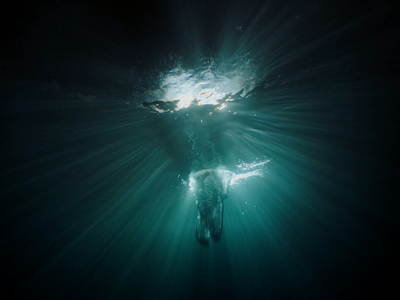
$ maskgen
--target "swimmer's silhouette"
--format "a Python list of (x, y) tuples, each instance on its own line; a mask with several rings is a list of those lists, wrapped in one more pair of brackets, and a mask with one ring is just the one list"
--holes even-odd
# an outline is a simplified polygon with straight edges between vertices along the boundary
[(209, 243), (210, 236), (217, 242), (220, 238), (222, 233), (223, 215), (223, 201), (226, 197), (228, 193), (230, 181), (232, 177), (233, 173), (224, 170), (210, 169), (205, 169), (191, 174), (190, 179), (191, 185), (195, 193), (195, 197), (199, 215), (198, 218), (198, 223), (196, 227), (196, 237), (198, 241), (205, 244)]

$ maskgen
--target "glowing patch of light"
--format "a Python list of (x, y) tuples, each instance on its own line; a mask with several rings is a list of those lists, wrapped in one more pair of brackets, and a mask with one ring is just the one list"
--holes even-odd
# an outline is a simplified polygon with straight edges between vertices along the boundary
[(162, 109), (160, 109), (155, 105), (150, 105), (151, 109), (152, 109), (157, 112), (159, 113), (163, 113), (166, 111)]
[(218, 101), (223, 99), (224, 98), (226, 94), (224, 93), (219, 93), (211, 91), (205, 91), (199, 95), (198, 96), (196, 99), (198, 100), (198, 105), (216, 105), (220, 104)]
[(182, 95), (178, 103), (177, 104), (177, 108), (176, 106), (175, 110), (180, 110), (180, 109), (189, 107), (194, 99), (195, 99), (191, 93), (189, 92), (183, 95)]
[(222, 103), (221, 106), (220, 106), (215, 109), (220, 110), (221, 110), (225, 108), (226, 106), (227, 108), (227, 104), (226, 103)]
[[(158, 101), (168, 103), (174, 102), (176, 106), (173, 110), (177, 111), (195, 104), (200, 105), (213, 105), (218, 107), (215, 109), (221, 109), (227, 106), (227, 102), (235, 101), (230, 95), (235, 95), (241, 92), (240, 97), (244, 97), (262, 81), (263, 77), (257, 75), (257, 68), (256, 64), (251, 62), (250, 59), (238, 58), (239, 63), (222, 63), (220, 64), (210, 63), (206, 66), (202, 66), (198, 68), (186, 70), (180, 66), (166, 73), (159, 74), (159, 88), (151, 92), (152, 97), (150, 97), (149, 102)], [(169, 111), (165, 110), (160, 107), (149, 107), (160, 113)]]

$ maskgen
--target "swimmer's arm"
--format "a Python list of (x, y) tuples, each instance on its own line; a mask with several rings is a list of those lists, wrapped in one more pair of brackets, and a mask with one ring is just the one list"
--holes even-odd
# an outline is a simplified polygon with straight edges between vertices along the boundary
[(226, 170), (210, 169), (203, 169), (205, 170), (201, 170), (195, 173), (190, 175), (191, 177), (196, 178), (207, 173), (212, 173), (217, 174), (221, 176), (233, 176), (236, 174), (234, 173)]
[(207, 173), (215, 173), (215, 169), (205, 169), (203, 170), (195, 172), (197, 173), (191, 174), (190, 173), (190, 177), (194, 179), (197, 179), (198, 177)]
[(192, 175), (190, 175), (194, 178), (196, 178), (207, 173), (211, 173), (215, 172), (215, 169), (205, 169), (200, 171), (199, 171), (195, 173)]

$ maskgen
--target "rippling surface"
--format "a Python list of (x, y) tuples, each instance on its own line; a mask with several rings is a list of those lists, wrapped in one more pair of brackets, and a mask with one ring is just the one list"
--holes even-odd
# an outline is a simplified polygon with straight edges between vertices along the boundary
[[(7, 58), (4, 103), (1, 113), (2, 131), (0, 232), (2, 252), (1, 260), (6, 297), (12, 299), (42, 298), (59, 299), (346, 299), (376, 292), (384, 295), (394, 289), (393, 279), (388, 275), (393, 268), (395, 227), (392, 190), (398, 142), (393, 90), (396, 76), (391, 67), (393, 31), (389, 30), (390, 4), (366, 3), (361, 7), (345, 3), (294, 3), (246, 1), (209, 3), (193, 1), (189, 3), (148, 5), (134, 18), (109, 4), (87, 12), (84, 5), (41, 5), (15, 34)], [(229, 192), (223, 202), (223, 230), (219, 241), (203, 245), (196, 241), (195, 232), (198, 214), (190, 174), (212, 168), (230, 176), (223, 186)]]

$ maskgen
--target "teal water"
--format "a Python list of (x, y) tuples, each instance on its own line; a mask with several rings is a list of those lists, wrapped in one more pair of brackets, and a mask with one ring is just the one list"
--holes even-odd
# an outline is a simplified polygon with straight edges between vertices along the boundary
[[(238, 159), (250, 159), (266, 153), (272, 159), (263, 177), (253, 177), (233, 187), (224, 201), (224, 224), (220, 242), (202, 246), (195, 239), (197, 211), (193, 195), (186, 183), (190, 167), (191, 144), (174, 124), (179, 122), (179, 116), (149, 114), (137, 109), (120, 109), (96, 112), (64, 111), (53, 112), (50, 119), (48, 111), (21, 114), (16, 120), (20, 130), (9, 136), (7, 140), (15, 145), (19, 161), (8, 161), (9, 170), (4, 177), (2, 231), (8, 247), (3, 249), (11, 279), (15, 280), (17, 296), (36, 293), (50, 297), (71, 298), (87, 296), (105, 298), (163, 298), (265, 297), (285, 297), (336, 294), (335, 286), (339, 284), (351, 290), (363, 280), (363, 272), (371, 267), (370, 255), (381, 255), (386, 241), (380, 234), (387, 214), (384, 201), (374, 201), (388, 196), (382, 190), (387, 177), (384, 161), (364, 154), (371, 145), (348, 142), (335, 126), (318, 127), (305, 111), (296, 109), (296, 122), (287, 123), (294, 112), (277, 106), (274, 110), (257, 108), (257, 118), (252, 114), (221, 116), (223, 124), (215, 125), (220, 135), (215, 143), (227, 168), (234, 169)], [(281, 125), (269, 124), (269, 120), (281, 120)], [(350, 284), (345, 281), (347, 275), (354, 281)], [(21, 126), (22, 119), (31, 127)]]
[[(394, 184), (398, 139), (393, 91), (397, 76), (392, 69), (391, 31), (387, 30), (390, 7), (372, 4), (361, 6), (346, 4), (293, 5), (255, 3), (252, 9), (224, 2), (213, 10), (199, 4), (198, 15), (210, 17), (209, 22), (189, 18), (195, 14), (185, 6), (173, 7), (171, 14), (186, 20), (186, 35), (171, 36), (170, 40), (181, 40), (182, 58), (171, 54), (171, 62), (163, 63), (161, 57), (170, 58), (146, 36), (151, 33), (168, 47), (162, 27), (140, 19), (153, 29), (136, 34), (129, 49), (126, 38), (139, 21), (128, 26), (124, 17), (114, 17), (126, 31), (116, 31), (113, 21), (97, 29), (86, 17), (72, 22), (75, 13), (70, 11), (63, 18), (32, 25), (34, 35), (15, 34), (21, 40), (10, 50), (6, 81), (2, 81), (4, 105), (1, 114), (1, 260), (6, 299), (81, 299), (348, 299), (376, 293), (384, 296), (394, 289), (395, 238), (396, 234)], [(223, 228), (219, 240), (200, 244), (195, 235), (198, 213), (194, 192), (189, 187), (189, 174), (205, 169), (221, 168), (239, 175), (248, 174), (247, 164), (258, 164), (256, 175), (236, 181), (223, 201)], [(201, 81), (224, 83), (217, 88), (230, 88), (235, 99), (219, 111), (215, 105), (190, 106), (173, 112), (158, 113), (142, 105), (142, 101), (161, 101), (161, 95), (180, 95), (174, 88), (167, 94), (166, 74), (179, 65), (185, 76), (199, 81), (183, 81), (190, 91)], [(193, 49), (202, 43), (201, 30), (208, 40), (215, 42), (210, 55), (197, 55)], [(60, 50), (63, 37), (71, 42), (66, 50)], [(31, 49), (32, 39), (34, 59), (20, 54)], [(220, 10), (237, 19), (219, 19)], [(60, 16), (46, 9), (37, 15)], [(86, 13), (82, 16), (104, 16), (99, 12)], [(25, 76), (17, 67), (27, 63)], [(239, 96), (238, 86), (249, 90)], [(119, 46), (112, 44), (113, 39), (121, 41)], [(158, 12), (163, 19), (170, 15)]]

